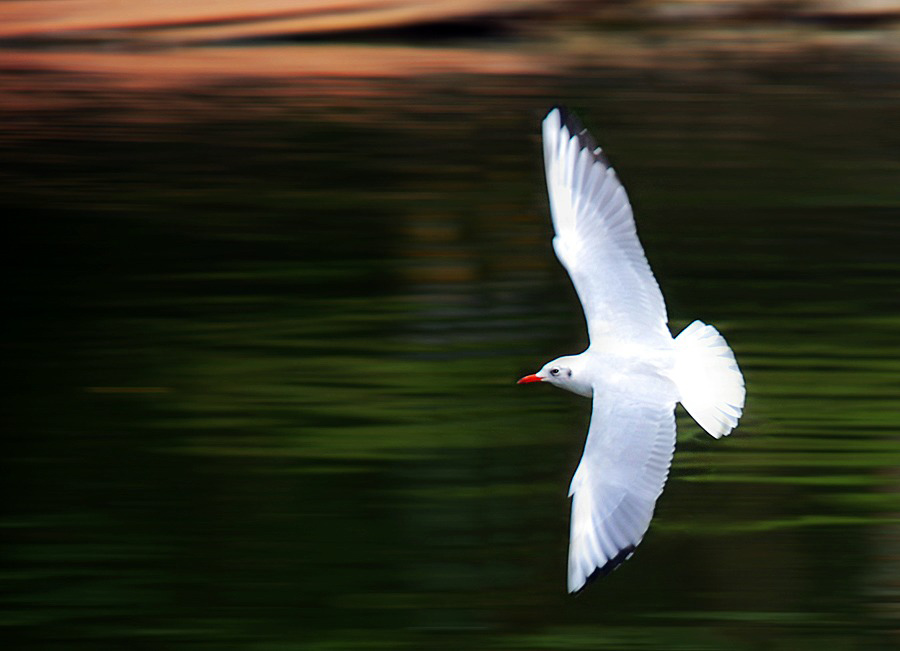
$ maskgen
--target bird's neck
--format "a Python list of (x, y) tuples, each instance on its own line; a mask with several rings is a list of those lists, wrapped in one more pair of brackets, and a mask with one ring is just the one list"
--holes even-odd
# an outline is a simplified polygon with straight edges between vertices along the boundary
[(591, 360), (595, 354), (589, 349), (580, 354), (572, 356), (568, 358), (570, 367), (573, 372), (573, 376), (564, 388), (578, 395), (589, 397), (593, 397), (593, 379), (591, 375)]

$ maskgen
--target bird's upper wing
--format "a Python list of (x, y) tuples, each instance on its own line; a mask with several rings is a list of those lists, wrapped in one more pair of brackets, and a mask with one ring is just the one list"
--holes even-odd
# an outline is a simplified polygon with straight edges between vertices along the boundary
[(594, 386), (593, 413), (583, 456), (573, 477), (569, 493), (572, 499), (568, 569), (568, 590), (576, 593), (593, 575), (605, 575), (629, 557), (648, 529), (656, 502), (665, 485), (675, 446), (675, 397), (662, 378), (646, 381), (604, 382)]
[(543, 122), (543, 135), (545, 166), (551, 211), (556, 235), (553, 242), (557, 256), (568, 271), (583, 306), (592, 345), (604, 339), (650, 344), (671, 339), (663, 297), (651, 271), (637, 236), (631, 208), (626, 192), (606, 158), (591, 136), (564, 108), (553, 108)]

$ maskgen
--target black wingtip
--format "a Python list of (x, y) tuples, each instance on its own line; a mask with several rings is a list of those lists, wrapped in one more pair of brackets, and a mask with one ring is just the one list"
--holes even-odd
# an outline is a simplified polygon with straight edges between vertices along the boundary
[(591, 134), (585, 127), (576, 115), (575, 115), (564, 106), (560, 104), (556, 104), (548, 112), (548, 114), (555, 110), (559, 111), (562, 125), (568, 129), (569, 133), (578, 137), (580, 147), (588, 149), (594, 157), (594, 159), (600, 162), (607, 167), (612, 167), (610, 162)]
[(580, 595), (584, 589), (598, 579), (606, 576), (619, 567), (622, 563), (630, 558), (633, 554), (635, 550), (635, 545), (629, 545), (620, 551), (620, 552), (601, 567), (596, 568), (585, 580), (581, 587), (571, 593), (576, 596)]

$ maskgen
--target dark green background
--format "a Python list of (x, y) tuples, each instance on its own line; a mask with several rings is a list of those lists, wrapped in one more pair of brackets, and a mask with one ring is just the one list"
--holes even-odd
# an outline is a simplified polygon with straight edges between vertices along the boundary
[[(3, 476), (3, 637), (17, 648), (452, 649), (880, 649), (896, 645), (900, 608), (900, 471), (897, 290), (900, 200), (897, 78), (862, 61), (820, 66), (811, 60), (721, 76), (573, 71), (569, 77), (458, 76), (366, 81), (367, 92), (348, 92), (345, 80), (311, 86), (226, 85), (164, 90), (123, 90), (62, 73), (23, 79), (53, 98), (42, 109), (1, 108), (0, 155), (7, 252)], [(517, 387), (514, 380), (560, 354), (578, 352), (585, 339), (579, 304), (552, 252), (539, 139), (540, 119), (556, 101), (570, 105), (603, 144), (630, 192), (645, 249), (666, 297), (675, 331), (697, 317), (717, 325), (735, 350), (748, 384), (746, 415), (732, 437), (714, 442), (680, 411), (675, 465), (649, 533), (632, 560), (573, 599), (565, 593), (569, 479), (580, 454), (589, 413), (588, 401), (545, 387)]]

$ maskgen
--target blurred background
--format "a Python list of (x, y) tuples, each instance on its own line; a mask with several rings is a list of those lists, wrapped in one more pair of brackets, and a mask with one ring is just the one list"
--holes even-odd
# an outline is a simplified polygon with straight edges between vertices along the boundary
[[(1, 634), (7, 649), (787, 649), (887, 649), (900, 645), (900, 312), (897, 300), (900, 193), (900, 4), (891, 0), (629, 0), (552, 2), (537, 0), (219, 0), (172, 1), (8, 0), (0, 5), (0, 193), (7, 251), (2, 542)], [(574, 109), (602, 144), (629, 190), (645, 249), (666, 297), (674, 331), (696, 318), (716, 324), (734, 348), (749, 385), (745, 418), (732, 437), (714, 442), (679, 409), (678, 450), (651, 529), (632, 560), (574, 598), (565, 593), (569, 480), (580, 455), (589, 415), (588, 401), (547, 387), (517, 387), (514, 380), (559, 354), (579, 352), (586, 339), (579, 303), (553, 252), (539, 137), (540, 120), (555, 102)]]

